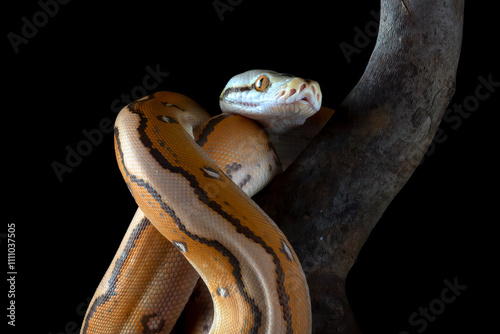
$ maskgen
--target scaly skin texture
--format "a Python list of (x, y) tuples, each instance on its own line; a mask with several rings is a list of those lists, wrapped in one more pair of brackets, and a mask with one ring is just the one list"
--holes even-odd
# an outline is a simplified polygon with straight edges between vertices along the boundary
[[(285, 237), (268, 217), (247, 196), (255, 193), (280, 171), (279, 161), (269, 142), (266, 134), (258, 124), (241, 116), (224, 114), (207, 121), (207, 113), (193, 101), (183, 95), (167, 92), (159, 92), (125, 107), (118, 117), (115, 132), (115, 148), (120, 169), (140, 208), (136, 214), (116, 255), (94, 296), (82, 327), (82, 333), (168, 333), (185, 305), (200, 274), (213, 298), (214, 316), (211, 332), (286, 333), (310, 333), (311, 315), (307, 284), (299, 262)], [(292, 86), (298, 84), (299, 91), (285, 93), (298, 96), (307, 93), (300, 81), (292, 79)], [(293, 108), (300, 104), (309, 109), (314, 102), (297, 100)], [(193, 133), (199, 134), (196, 143), (193, 139)], [(275, 84), (263, 93), (279, 87)], [(313, 91), (320, 92), (315, 83)]]

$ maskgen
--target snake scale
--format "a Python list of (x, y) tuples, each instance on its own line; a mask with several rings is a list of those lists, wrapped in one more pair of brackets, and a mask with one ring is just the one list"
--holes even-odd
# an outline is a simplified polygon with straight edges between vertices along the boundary
[[(298, 259), (289, 242), (276, 225), (250, 198), (283, 169), (268, 135), (283, 136), (282, 144), (287, 142), (285, 132), (301, 125), (320, 109), (322, 96), (318, 82), (265, 70), (251, 70), (235, 76), (229, 81), (220, 96), (221, 114), (211, 118), (201, 106), (186, 96), (171, 92), (157, 92), (131, 103), (120, 111), (115, 123), (115, 152), (122, 176), (139, 207), (113, 260), (97, 289), (87, 311), (81, 330), (81, 334), (126, 333), (170, 333), (183, 310), (197, 298), (205, 300), (199, 312), (186, 309), (187, 323), (184, 332), (195, 333), (311, 333), (311, 308), (306, 279)], [(320, 117), (318, 129), (332, 113)], [(298, 135), (294, 134), (287, 139), (295, 140)]]

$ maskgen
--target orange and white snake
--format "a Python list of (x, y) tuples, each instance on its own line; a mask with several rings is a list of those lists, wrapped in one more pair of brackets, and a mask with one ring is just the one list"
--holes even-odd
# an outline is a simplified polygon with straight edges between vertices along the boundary
[[(268, 133), (281, 134), (302, 124), (320, 109), (322, 96), (318, 82), (264, 70), (251, 70), (235, 76), (228, 83), (220, 96), (222, 114), (211, 118), (203, 108), (186, 96), (170, 92), (158, 92), (143, 98), (122, 109), (115, 122), (115, 150), (120, 170), (139, 207), (113, 260), (92, 299), (80, 333), (170, 333), (201, 277), (213, 301), (206, 306), (214, 311), (190, 320), (186, 332), (209, 333), (311, 333), (311, 310), (307, 283), (299, 261), (287, 239), (274, 223), (250, 198), (281, 171), (280, 162), (269, 140)], [(320, 127), (332, 113), (327, 110), (320, 122)], [(290, 161), (298, 152), (292, 152)]]

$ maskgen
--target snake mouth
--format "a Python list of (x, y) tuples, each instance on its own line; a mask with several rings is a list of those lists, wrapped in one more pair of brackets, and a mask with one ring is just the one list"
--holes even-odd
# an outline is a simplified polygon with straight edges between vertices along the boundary
[(304, 124), (305, 120), (315, 114), (320, 108), (315, 101), (312, 101), (307, 97), (300, 98), (302, 99), (287, 103), (268, 103), (264, 105), (261, 105), (261, 110), (258, 114), (248, 115), (248, 117), (257, 120), (266, 128), (269, 128), (273, 133), (280, 134), (290, 131), (292, 129)]
[(315, 114), (321, 108), (321, 96), (314, 96), (309, 92), (305, 92), (301, 96), (292, 90), (286, 93), (268, 100), (262, 101), (246, 101), (226, 99), (222, 102), (227, 106), (231, 105), (232, 112), (237, 113), (257, 121), (266, 128), (277, 134), (286, 132), (303, 124), (307, 118)]
[[(299, 113), (307, 117), (311, 116), (319, 110), (320, 106), (316, 101), (311, 101), (310, 97), (304, 97), (298, 100), (291, 102), (264, 101), (260, 102), (224, 101), (227, 103), (239, 108), (244, 108), (246, 112), (238, 112), (250, 118), (253, 118), (258, 115), (262, 115), (265, 117), (285, 118), (290, 117)], [(272, 114), (268, 115), (265, 113), (272, 110)]]
[(283, 105), (282, 110), (288, 112), (290, 117), (299, 114), (305, 118), (309, 117), (315, 114), (320, 109), (321, 103), (317, 100), (312, 99), (310, 96), (304, 96), (292, 102), (287, 102)]
[(313, 111), (314, 109), (316, 113), (319, 109), (319, 103), (317, 102), (311, 101), (311, 99), (307, 96), (304, 97), (296, 102), (304, 105), (308, 105)]

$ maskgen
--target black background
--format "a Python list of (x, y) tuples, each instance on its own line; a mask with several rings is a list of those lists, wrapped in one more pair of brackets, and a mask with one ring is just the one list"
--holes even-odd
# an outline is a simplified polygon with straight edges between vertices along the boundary
[[(72, 322), (80, 324), (83, 318), (81, 305), (92, 295), (114, 254), (135, 209), (135, 204), (123, 181), (115, 162), (112, 134), (104, 134), (103, 139), (70, 173), (65, 173), (59, 181), (52, 167), (54, 161), (65, 163), (67, 145), (74, 149), (85, 138), (82, 131), (96, 129), (103, 118), (116, 118), (111, 103), (141, 85), (148, 66), (168, 73), (156, 90), (173, 90), (190, 96), (216, 114), (219, 93), (232, 75), (253, 68), (266, 68), (314, 79), (322, 85), (325, 106), (336, 108), (358, 81), (363, 72), (375, 43), (374, 37), (348, 61), (339, 46), (343, 42), (355, 46), (355, 26), (362, 30), (374, 23), (373, 12), (379, 13), (379, 1), (323, 3), (319, 1), (240, 1), (220, 19), (212, 3), (154, 1), (102, 3), (75, 0), (59, 6), (58, 10), (16, 54), (7, 36), (10, 32), (22, 35), (23, 16), (33, 23), (33, 15), (42, 9), (34, 0), (4, 7), (5, 72), (3, 102), (3, 171), (5, 202), (0, 239), (3, 253), (7, 254), (7, 223), (16, 224), (16, 328), (8, 326), (8, 333), (75, 333)], [(391, 204), (367, 241), (348, 277), (347, 293), (363, 333), (416, 333), (424, 327), (409, 324), (409, 316), (439, 298), (447, 280), (468, 286), (465, 291), (426, 327), (424, 333), (449, 333), (467, 329), (478, 333), (493, 324), (498, 295), (495, 268), (498, 263), (496, 242), (497, 208), (497, 126), (500, 91), (500, 87), (465, 117), (440, 124), (444, 135)], [(457, 77), (457, 89), (451, 104), (461, 104), (476, 93), (480, 76), (500, 81), (498, 42), (498, 27), (493, 8), (469, 0), (466, 7), (462, 52)], [(7, 268), (2, 291), (2, 325), (7, 323)]]

